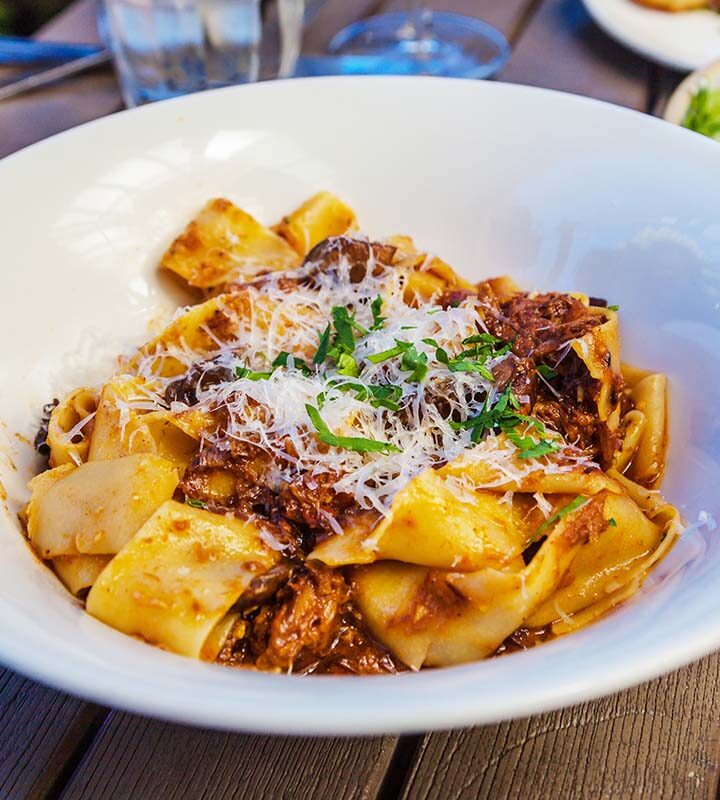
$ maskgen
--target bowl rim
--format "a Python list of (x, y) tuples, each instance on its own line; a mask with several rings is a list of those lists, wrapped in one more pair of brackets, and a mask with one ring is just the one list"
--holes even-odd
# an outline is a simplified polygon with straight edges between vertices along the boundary
[[(189, 678), (177, 679), (152, 678), (165, 690), (152, 693), (153, 684), (118, 684), (115, 672), (94, 670), (80, 652), (73, 652), (62, 660), (41, 658), (16, 618), (0, 619), (0, 662), (38, 681), (95, 702), (167, 720), (226, 730), (303, 735), (364, 735), (417, 732), (492, 723), (553, 710), (607, 695), (669, 672), (720, 648), (720, 625), (696, 629), (672, 641), (657, 641), (646, 659), (632, 658), (596, 666), (569, 686), (545, 685), (541, 691), (492, 704), (485, 695), (480, 706), (461, 693), (461, 703), (444, 703), (457, 685), (472, 684), (478, 663), (396, 676), (312, 676), (313, 685), (328, 687), (328, 700), (339, 699), (349, 688), (370, 695), (375, 688), (398, 689), (384, 694), (390, 701), (372, 707), (372, 717), (348, 713), (341, 703), (328, 702), (318, 716), (308, 720), (306, 708), (290, 704), (271, 715), (256, 708), (239, 710), (231, 703), (217, 702), (210, 706), (194, 702), (178, 703), (174, 688), (188, 688)], [(493, 92), (550, 97), (557, 102), (643, 120), (640, 125), (664, 129), (667, 138), (682, 137), (688, 147), (703, 148), (720, 160), (716, 142), (638, 111), (585, 97), (551, 90), (497, 82), (485, 83), (460, 79), (399, 76), (293, 78), (293, 84), (341, 84), (343, 89), (364, 83), (402, 84), (422, 82), (468, 86), (468, 93)], [(141, 119), (206, 102), (207, 98), (254, 92), (269, 93), (288, 90), (288, 81), (270, 81), (259, 84), (224, 88), (128, 110), (80, 125), (23, 149), (0, 160), (0, 177), (9, 166), (15, 167), (65, 142), (117, 125), (116, 119)], [(277, 698), (296, 699), (308, 677), (244, 672), (244, 681), (252, 692), (255, 685), (279, 691)], [(410, 697), (416, 700), (437, 682), (440, 674), (441, 697), (431, 697), (421, 709), (409, 702), (406, 687), (411, 684)], [(199, 664), (208, 676), (235, 673), (217, 665)], [(520, 653), (511, 656), (518, 665), (530, 654)], [(548, 651), (557, 644), (552, 642), (542, 647)], [(211, 682), (220, 685), (227, 682), (220, 678)]]

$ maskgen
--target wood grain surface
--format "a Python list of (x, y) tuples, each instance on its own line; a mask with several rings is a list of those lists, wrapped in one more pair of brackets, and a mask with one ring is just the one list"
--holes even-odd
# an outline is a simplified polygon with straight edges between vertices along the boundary
[[(83, 123), (114, 112), (123, 106), (114, 75), (110, 67), (106, 67), (78, 76), (57, 85), (22, 95), (0, 103), (0, 158), (28, 145), (54, 134)], [(60, 41), (93, 42), (98, 40), (94, 17), (94, 0), (80, 0), (41, 30), (37, 38)]]
[(377, 797), (395, 747), (394, 738), (334, 739), (305, 739), (285, 737), (247, 736), (195, 729), (153, 721), (113, 711), (108, 718), (62, 795), (63, 800), (77, 800), (88, 797), (185, 799), (205, 796), (219, 800), (262, 800), (269, 798), (340, 800), (361, 800)]
[[(237, 735), (187, 728), (106, 709), (64, 695), (0, 669), (0, 800), (101, 798), (155, 800), (255, 798), (406, 800), (517, 798), (524, 800), (675, 800), (717, 797), (720, 755), (720, 656), (715, 655), (669, 676), (601, 700), (523, 720), (468, 730), (397, 738), (313, 739)], [(503, 30), (515, 48), (502, 80), (570, 91), (659, 114), (679, 76), (641, 60), (603, 35), (590, 21), (579, 0), (433, 0), (433, 8), (480, 16)], [(0, 156), (56, 132), (119, 109), (120, 98), (112, 71), (102, 70), (0, 105)], [(330, 36), (353, 19), (403, 6), (402, 0), (329, 0), (305, 33), (305, 52), (322, 52)], [(41, 32), (44, 38), (91, 42), (96, 38), (91, 0), (80, 0)]]
[(433, 800), (442, 786), (444, 800), (472, 798), (519, 798), (537, 800), (597, 800), (615, 798), (629, 800), (715, 799), (718, 777), (720, 697), (720, 657), (716, 654), (692, 666), (632, 690), (561, 711), (522, 720), (466, 731), (426, 735), (418, 748), (402, 796), (416, 800)]
[(0, 672), (0, 799), (7, 800), (18, 798), (39, 798), (51, 796), (58, 784), (63, 784), (80, 756), (91, 741), (106, 710), (44, 687), (5, 670)]
[(580, 0), (544, 0), (530, 18), (516, 46), (512, 59), (502, 78), (514, 82), (571, 92), (643, 110), (647, 107), (650, 75), (647, 63), (604, 35), (591, 21)]

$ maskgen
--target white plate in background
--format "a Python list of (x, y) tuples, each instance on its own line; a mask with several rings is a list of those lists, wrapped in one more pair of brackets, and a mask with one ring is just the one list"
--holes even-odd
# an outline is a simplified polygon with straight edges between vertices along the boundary
[(671, 389), (669, 465), (664, 490), (691, 521), (703, 510), (720, 519), (720, 228), (718, 224), (720, 151), (716, 143), (648, 116), (582, 98), (497, 83), (418, 78), (329, 78), (268, 83), (204, 93), (118, 114), (55, 137), (0, 162), (0, 212), (3, 260), (0, 328), (0, 478), (8, 493), (8, 510), (0, 509), (0, 661), (41, 681), (105, 704), (201, 726), (291, 734), (373, 734), (470, 725), (528, 715), (610, 693), (677, 667), (720, 647), (720, 533), (689, 532), (649, 579), (640, 595), (589, 628), (523, 653), (457, 667), (386, 677), (299, 677), (238, 670), (193, 661), (138, 642), (89, 617), (35, 558), (23, 539), (16, 515), (35, 465), (31, 448), (14, 434), (32, 437), (43, 403), (73, 386), (108, 374), (111, 354), (147, 337), (147, 323), (170, 304), (154, 272), (162, 250), (210, 196), (224, 195), (269, 223), (320, 188), (330, 189), (351, 204), (368, 234), (407, 233), (473, 280), (508, 272), (527, 288), (583, 291), (619, 304), (625, 360), (668, 373)]
[(631, 0), (583, 0), (589, 12), (599, 26), (619, 42), (648, 59), (677, 70), (688, 72), (702, 67), (720, 57), (720, 13), (706, 10), (673, 13), (661, 11), (642, 6)]

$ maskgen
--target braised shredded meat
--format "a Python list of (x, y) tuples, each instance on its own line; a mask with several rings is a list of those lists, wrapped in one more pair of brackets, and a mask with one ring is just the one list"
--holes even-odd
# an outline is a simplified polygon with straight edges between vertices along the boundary
[(165, 399), (168, 403), (175, 402), (181, 402), (189, 406), (193, 406), (198, 402), (197, 393), (210, 387), (233, 379), (233, 373), (228, 367), (212, 362), (200, 362), (192, 365), (184, 375), (168, 385), (165, 391)]
[[(336, 492), (334, 475), (293, 474), (290, 449), (287, 461), (250, 443), (223, 437), (225, 411), (218, 409), (215, 444), (204, 442), (187, 468), (178, 487), (178, 497), (196, 500), (212, 511), (254, 519), (271, 534), (285, 558), (266, 573), (255, 578), (232, 609), (241, 615), (217, 659), (224, 664), (298, 673), (383, 673), (405, 668), (366, 632), (352, 598), (352, 588), (342, 571), (304, 560), (315, 546), (335, 533), (337, 524), (347, 531), (358, 525), (371, 529), (377, 521), (376, 512), (360, 512), (351, 496)], [(493, 368), (498, 391), (511, 387), (523, 413), (531, 414), (600, 461), (618, 448), (596, 414), (600, 382), (592, 378), (584, 362), (570, 349), (570, 342), (602, 324), (604, 318), (573, 297), (555, 293), (529, 294), (489, 281), (477, 285), (484, 308), (483, 323), (496, 338), (512, 343), (510, 353)], [(322, 241), (304, 259), (309, 270), (287, 280), (311, 284), (317, 274), (330, 274), (342, 258), (350, 262), (352, 280), (361, 281), (371, 263), (391, 264), (396, 252), (393, 247), (341, 236)], [(233, 378), (225, 365), (210, 361), (195, 365), (168, 386), (164, 400), (194, 406), (200, 392)], [(416, 605), (410, 611), (417, 626), (463, 601), (438, 574), (431, 572)], [(567, 531), (578, 541), (586, 541), (607, 526), (601, 510), (589, 509), (580, 528)], [(499, 653), (526, 647), (549, 636), (549, 632), (520, 629), (501, 646)], [(436, 300), (443, 307), (458, 306), (472, 291), (462, 290), (447, 291)], [(534, 544), (523, 555), (530, 562), (541, 543)], [(623, 397), (623, 385), (619, 383), (614, 401)], [(442, 395), (432, 399), (442, 411)], [(595, 306), (607, 305), (603, 299), (592, 299)], [(547, 367), (541, 376), (538, 366)]]
[(552, 638), (551, 626), (535, 629), (531, 629), (524, 627), (519, 628), (504, 641), (495, 653), (496, 656), (530, 649), (535, 646)]
[(485, 321), (491, 333), (501, 339), (513, 342), (513, 352), (520, 357), (532, 357), (537, 360), (556, 352), (570, 340), (582, 336), (602, 321), (598, 316), (591, 314), (581, 301), (569, 295), (556, 293), (534, 294), (523, 292), (514, 293), (506, 302), (499, 302), (490, 286), (481, 284), (481, 295), (487, 303), (488, 311)]
[(397, 249), (393, 246), (377, 242), (370, 242), (345, 236), (339, 236), (325, 239), (312, 248), (305, 258), (303, 263), (312, 265), (320, 272), (332, 274), (333, 270), (342, 258), (350, 264), (350, 278), (352, 282), (360, 282), (365, 277), (368, 264), (374, 261), (387, 265), (391, 264)]
[[(570, 347), (570, 341), (584, 335), (603, 322), (603, 318), (592, 312), (579, 300), (569, 295), (555, 293), (535, 294), (516, 292), (503, 301), (499, 301), (490, 280), (477, 285), (486, 309), (484, 320), (489, 331), (498, 338), (512, 342), (512, 354), (496, 367), (494, 376), (501, 390), (510, 385), (523, 413), (531, 414), (597, 459), (605, 469), (618, 446), (617, 441), (598, 418), (596, 405), (601, 383), (590, 375), (585, 364)], [(618, 401), (624, 388), (621, 377), (617, 375), (614, 402)], [(538, 373), (538, 365), (548, 368), (553, 377), (542, 380)], [(606, 306), (606, 301), (594, 297), (595, 306)]]
[(355, 673), (360, 674), (393, 673), (402, 668), (385, 649), (364, 632), (357, 612), (352, 605), (350, 589), (342, 573), (313, 562), (307, 562), (295, 569), (291, 577), (278, 593), (274, 603), (261, 605), (238, 626), (225, 644), (218, 658), (221, 663), (239, 666), (253, 666), (264, 670), (301, 673)]
[(337, 492), (334, 486), (335, 478), (331, 473), (312, 476), (297, 474), (288, 482), (278, 480), (276, 475), (278, 464), (267, 452), (256, 446), (243, 442), (233, 442), (228, 448), (204, 444), (188, 466), (178, 486), (178, 495), (200, 502), (210, 510), (222, 513), (231, 512), (243, 518), (258, 517), (277, 541), (294, 555), (310, 552), (315, 545), (334, 530), (329, 520), (343, 520), (345, 512), (354, 512), (355, 505), (352, 496)]

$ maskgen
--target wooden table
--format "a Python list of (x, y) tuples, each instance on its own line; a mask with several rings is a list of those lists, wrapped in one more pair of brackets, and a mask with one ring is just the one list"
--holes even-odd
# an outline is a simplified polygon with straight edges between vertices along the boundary
[[(301, 798), (305, 800), (349, 798), (443, 798), (520, 798), (527, 800), (716, 798), (719, 778), (720, 656), (715, 655), (680, 671), (630, 691), (559, 712), (477, 729), (415, 736), (328, 740), (236, 735), (192, 729), (150, 720), (84, 702), (0, 669), (0, 800), (23, 798), (146, 798), (156, 800), (207, 798)], [(656, 114), (670, 89), (679, 78), (625, 51), (597, 30), (577, 0), (434, 0), (435, 8), (473, 13), (502, 28), (514, 46), (513, 58), (502, 76), (504, 80), (576, 92)], [(76, 124), (116, 111), (121, 103), (112, 73), (105, 70), (0, 105), (0, 156)], [(354, 18), (400, 4), (375, 0), (331, 0), (307, 31), (306, 51), (321, 51), (329, 35)], [(43, 37), (81, 41), (95, 38), (89, 2), (82, 0), (42, 31)]]

